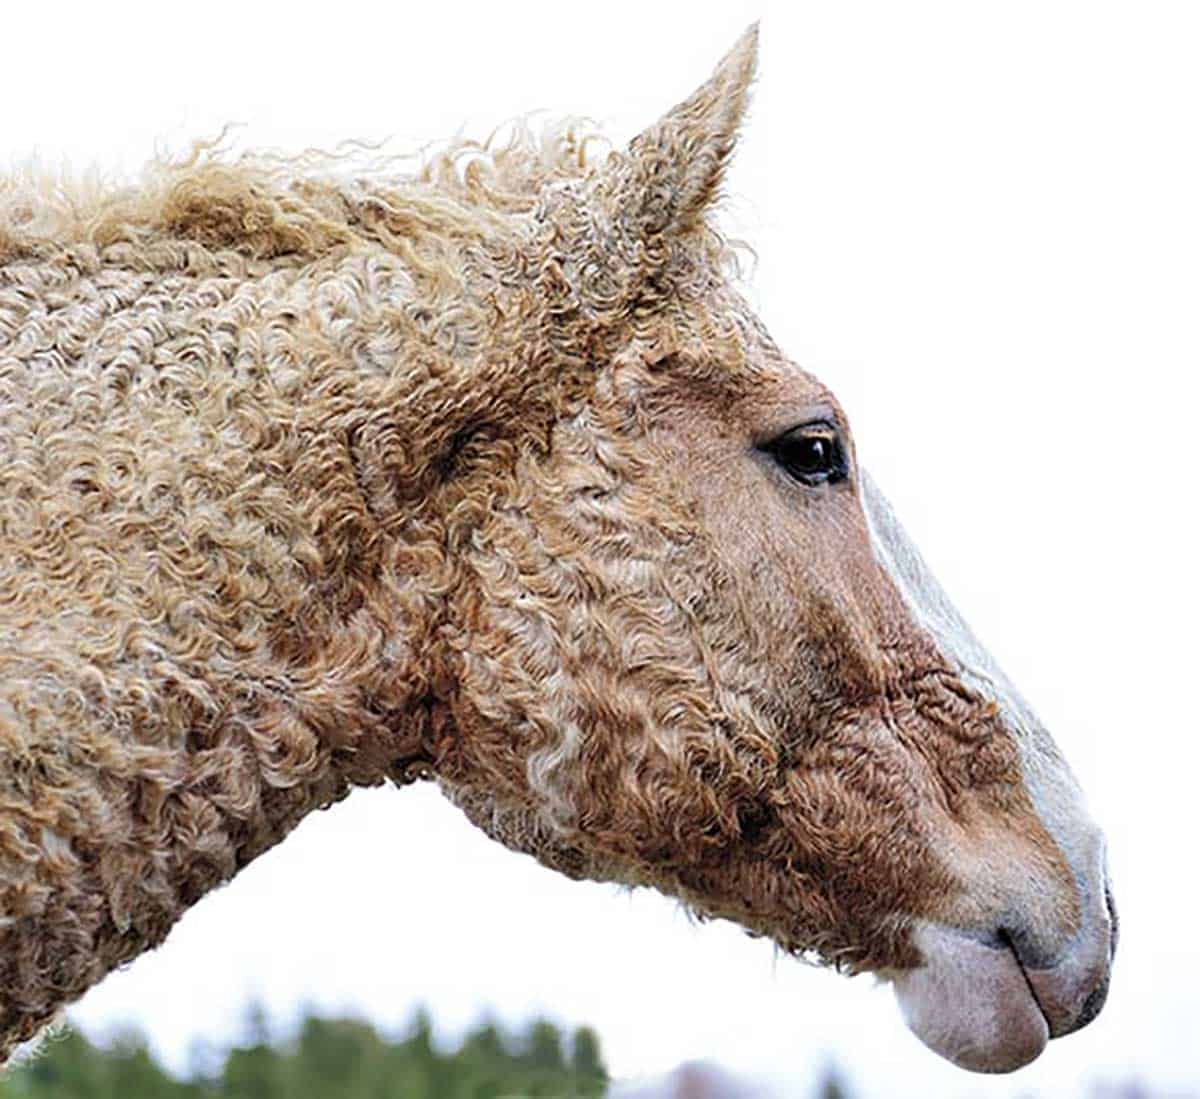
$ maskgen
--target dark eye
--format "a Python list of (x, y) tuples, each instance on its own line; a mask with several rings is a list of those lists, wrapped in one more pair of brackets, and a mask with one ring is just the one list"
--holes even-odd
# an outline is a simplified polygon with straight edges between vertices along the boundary
[(848, 460), (837, 429), (828, 422), (820, 421), (795, 427), (762, 447), (793, 478), (806, 484), (838, 483), (848, 476)]

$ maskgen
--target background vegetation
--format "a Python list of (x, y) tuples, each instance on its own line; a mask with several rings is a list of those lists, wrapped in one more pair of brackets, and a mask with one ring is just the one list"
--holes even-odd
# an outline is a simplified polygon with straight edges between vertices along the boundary
[[(0, 1077), (0, 1099), (552, 1099), (590, 1099), (608, 1094), (609, 1082), (597, 1034), (586, 1026), (567, 1031), (541, 1018), (514, 1032), (487, 1020), (476, 1025), (455, 1049), (436, 1043), (429, 1013), (418, 1011), (402, 1034), (389, 1036), (360, 1018), (328, 1018), (309, 1012), (287, 1029), (273, 1024), (259, 1006), (248, 1009), (240, 1042), (222, 1051), (197, 1043), (185, 1074), (171, 1073), (156, 1059), (142, 1033), (131, 1028), (103, 1043), (94, 1043), (76, 1031), (65, 1030), (47, 1041), (35, 1059)], [(616, 1086), (612, 1091), (625, 1099), (760, 1099), (764, 1092), (750, 1081), (739, 1080), (711, 1062), (691, 1062), (653, 1083)], [(825, 1060), (814, 1083), (793, 1093), (812, 1099), (859, 1099), (861, 1094), (835, 1060)], [(1089, 1099), (1197, 1099), (1193, 1092), (1165, 1092), (1127, 1081), (1094, 1080), (1086, 1090)], [(1014, 1093), (1029, 1099), (1034, 1093), (1014, 1082)]]
[(590, 1097), (604, 1094), (607, 1078), (596, 1033), (584, 1027), (567, 1034), (548, 1021), (538, 1020), (514, 1035), (487, 1021), (475, 1027), (456, 1050), (438, 1049), (428, 1014), (418, 1012), (403, 1038), (390, 1039), (365, 1020), (306, 1015), (290, 1039), (277, 1040), (262, 1009), (250, 1011), (243, 1043), (220, 1055), (197, 1049), (193, 1065), (183, 1079), (171, 1074), (152, 1055), (142, 1034), (131, 1030), (102, 1047), (69, 1030), (51, 1039), (38, 1057), (0, 1080), (0, 1099), (333, 1099), (500, 1099), (504, 1097)]

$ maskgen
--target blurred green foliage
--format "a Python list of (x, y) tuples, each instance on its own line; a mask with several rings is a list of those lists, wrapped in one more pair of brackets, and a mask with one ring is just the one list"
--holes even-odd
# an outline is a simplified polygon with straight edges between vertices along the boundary
[(0, 1078), (0, 1099), (477, 1099), (516, 1099), (520, 1097), (593, 1097), (605, 1094), (607, 1078), (596, 1033), (583, 1027), (566, 1036), (552, 1023), (539, 1019), (518, 1034), (509, 1034), (490, 1021), (476, 1026), (455, 1051), (441, 1050), (434, 1042), (429, 1015), (418, 1011), (404, 1037), (394, 1040), (380, 1034), (369, 1022), (349, 1018), (331, 1019), (308, 1013), (288, 1041), (275, 1041), (263, 1010), (254, 1007), (248, 1015), (243, 1042), (220, 1057), (198, 1053), (185, 1079), (170, 1074), (154, 1059), (141, 1035), (130, 1031), (101, 1047), (72, 1030), (50, 1039), (36, 1059)]

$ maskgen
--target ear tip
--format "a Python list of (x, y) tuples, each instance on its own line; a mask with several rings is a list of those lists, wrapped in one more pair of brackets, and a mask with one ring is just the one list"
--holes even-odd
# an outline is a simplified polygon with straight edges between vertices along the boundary
[[(749, 25), (699, 88), (630, 143), (629, 150), (633, 163), (644, 162), (644, 176), (665, 177), (670, 196), (665, 205), (661, 200), (662, 182), (654, 193), (658, 226), (679, 225), (701, 213), (718, 192), (726, 164), (732, 153), (745, 115), (757, 65), (759, 26), (757, 21)], [(639, 209), (648, 196), (633, 196), (628, 204)]]
[(755, 20), (743, 32), (727, 55), (721, 67), (728, 66), (736, 70), (743, 70), (747, 80), (752, 78), (757, 65), (760, 36), (760, 21)]
[(743, 110), (746, 94), (756, 77), (759, 40), (759, 21), (749, 25), (718, 64), (708, 86), (722, 89), (737, 104), (736, 113), (740, 115)]

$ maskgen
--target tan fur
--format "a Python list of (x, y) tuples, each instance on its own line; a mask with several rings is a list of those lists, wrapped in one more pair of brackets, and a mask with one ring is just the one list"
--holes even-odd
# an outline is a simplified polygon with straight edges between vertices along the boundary
[(998, 838), (1070, 921), (1069, 872), (1031, 809), (1010, 735), (914, 625), (871, 554), (855, 483), (805, 496), (753, 448), (819, 405), (841, 418), (830, 394), (781, 356), (729, 283), (729, 251), (707, 217), (742, 116), (755, 56), (750, 34), (702, 89), (621, 153), (607, 154), (567, 127), (490, 150), (462, 142), (412, 174), (339, 178), (340, 165), (197, 156), (153, 169), (137, 188), (83, 190), (30, 177), (0, 181), (0, 1046), (6, 1053), (114, 967), (160, 942), (185, 909), (319, 809), (361, 785), (434, 776), (475, 821), (502, 841), (572, 875), (653, 885), (776, 941), (855, 969), (912, 966), (907, 927), (916, 915), (961, 921), (988, 903), (943, 853), (992, 851)]

